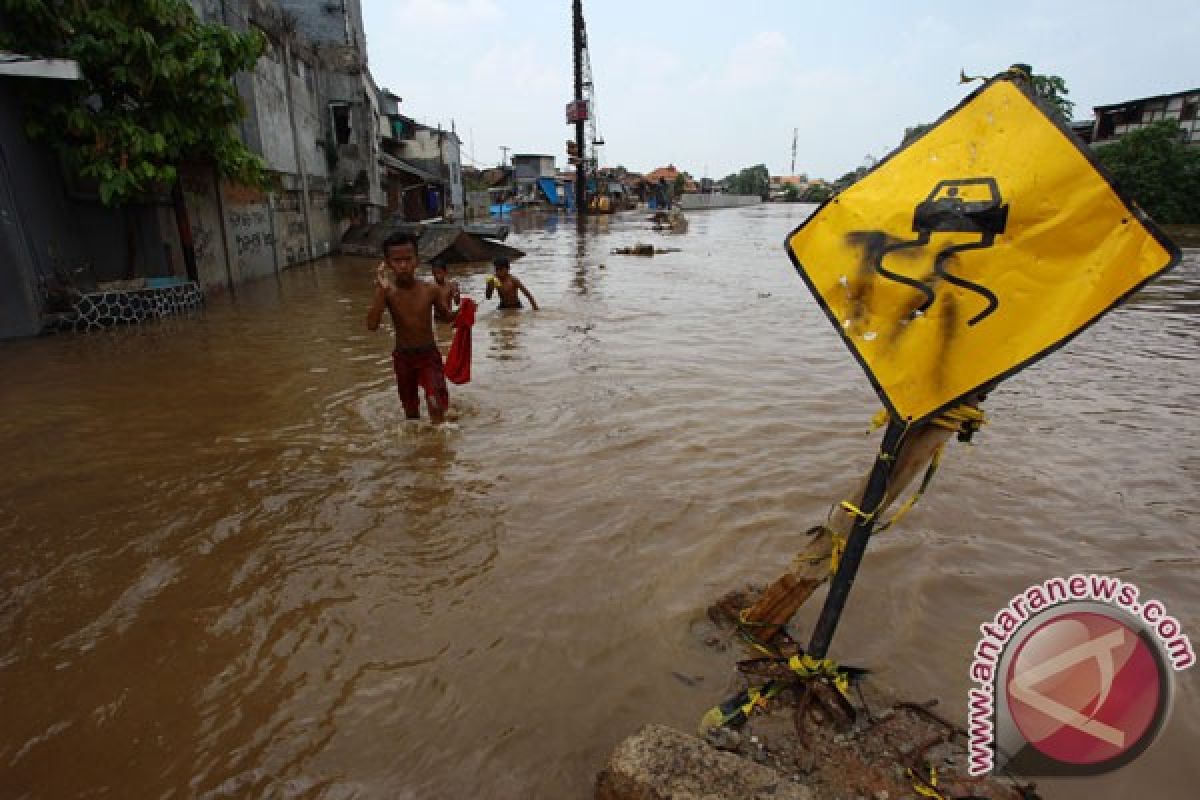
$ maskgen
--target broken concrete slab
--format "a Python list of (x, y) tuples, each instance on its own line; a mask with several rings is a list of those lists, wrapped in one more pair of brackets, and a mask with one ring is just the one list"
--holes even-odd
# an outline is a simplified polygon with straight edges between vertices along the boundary
[(716, 749), (700, 739), (662, 725), (649, 724), (617, 746), (605, 768), (597, 777), (595, 800), (814, 800), (813, 791), (773, 769)]
[[(489, 262), (501, 256), (513, 261), (523, 256), (524, 252), (488, 238), (488, 227), (453, 223), (406, 223), (384, 222), (370, 225), (355, 226), (346, 231), (341, 242), (341, 252), (350, 255), (375, 256), (379, 254), (383, 241), (394, 232), (403, 232), (418, 237), (418, 259), (427, 263), (436, 260), (449, 264), (460, 263)], [(507, 234), (507, 228), (496, 233)]]

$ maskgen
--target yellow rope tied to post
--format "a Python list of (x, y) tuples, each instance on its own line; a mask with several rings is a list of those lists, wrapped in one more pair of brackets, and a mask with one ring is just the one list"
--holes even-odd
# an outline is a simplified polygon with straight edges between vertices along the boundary
[(847, 541), (845, 537), (831, 530), (830, 574), (835, 576), (843, 553), (846, 547)]
[(948, 800), (945, 796), (937, 787), (937, 769), (931, 766), (929, 772), (929, 778), (927, 779), (921, 777), (910, 768), (906, 770), (907, 776), (911, 780), (913, 788), (919, 795), (936, 800)]
[(802, 679), (824, 678), (828, 679), (841, 695), (848, 700), (850, 683), (848, 674), (831, 659), (817, 659), (807, 653), (793, 656), (788, 661), (788, 666), (796, 676)]
[(776, 681), (771, 681), (761, 687), (750, 687), (722, 703), (708, 710), (702, 718), (699, 727), (700, 734), (704, 735), (709, 731), (718, 727), (742, 725), (757, 711), (762, 711), (766, 709), (771, 699), (780, 693), (785, 687), (783, 683)]
[(960, 405), (934, 418), (930, 421), (933, 425), (960, 433), (977, 430), (987, 423), (986, 417), (983, 411), (968, 405)]
[(739, 635), (749, 646), (768, 657), (779, 658), (779, 651), (760, 641), (749, 629), (754, 628), (774, 627), (772, 623), (748, 620), (746, 616), (746, 608), (738, 612), (738, 618), (735, 626)]
[(896, 523), (915, 506), (930, 484), (939, 466), (944, 450), (944, 444), (939, 446), (933, 452), (930, 463), (917, 489), (885, 523), (876, 529), (875, 533), (883, 532)]
[[(930, 420), (930, 424), (957, 432), (960, 440), (966, 441), (987, 422), (984, 412), (972, 406), (963, 404), (949, 410)], [(896, 523), (914, 508), (929, 486), (940, 464), (945, 449), (943, 444), (935, 450), (918, 489), (900, 506), (893, 516), (876, 529), (874, 533), (883, 532)], [(870, 522), (878, 511), (866, 512), (849, 501), (841, 501), (839, 505), (845, 512), (866, 522)], [(845, 547), (845, 540), (834, 533), (831, 557), (831, 574), (836, 574), (841, 555)], [(887, 409), (876, 412), (871, 421), (871, 429), (875, 430), (887, 423), (889, 416)]]

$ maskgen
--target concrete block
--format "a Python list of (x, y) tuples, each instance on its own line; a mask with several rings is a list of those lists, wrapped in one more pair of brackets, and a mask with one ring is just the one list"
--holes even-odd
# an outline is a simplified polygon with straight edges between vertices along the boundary
[(813, 800), (812, 791), (774, 770), (726, 752), (718, 751), (700, 739), (664, 726), (649, 724), (617, 746), (605, 768), (597, 777), (595, 800)]

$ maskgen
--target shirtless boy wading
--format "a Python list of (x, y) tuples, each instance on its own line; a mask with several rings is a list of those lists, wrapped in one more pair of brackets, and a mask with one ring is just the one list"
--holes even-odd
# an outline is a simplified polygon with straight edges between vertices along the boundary
[(367, 329), (377, 331), (385, 306), (391, 314), (396, 336), (393, 362), (400, 399), (407, 419), (420, 419), (418, 388), (423, 389), (430, 420), (435, 426), (443, 423), (448, 404), (448, 390), (444, 374), (442, 358), (434, 339), (432, 319), (435, 312), (441, 319), (454, 316), (446, 302), (448, 296), (436, 286), (416, 279), (417, 255), (414, 238), (405, 234), (394, 234), (385, 241), (383, 247), (384, 262), (377, 269), (374, 297), (367, 316)]

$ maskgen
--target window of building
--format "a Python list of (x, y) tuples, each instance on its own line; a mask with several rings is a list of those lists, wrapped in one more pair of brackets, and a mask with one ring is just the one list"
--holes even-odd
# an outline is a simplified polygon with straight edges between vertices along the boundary
[(352, 138), (352, 123), (350, 105), (343, 103), (330, 104), (331, 118), (335, 142), (340, 145), (349, 144)]
[(1181, 115), (1181, 120), (1192, 120), (1196, 118), (1200, 107), (1200, 96), (1190, 96), (1183, 101)]

